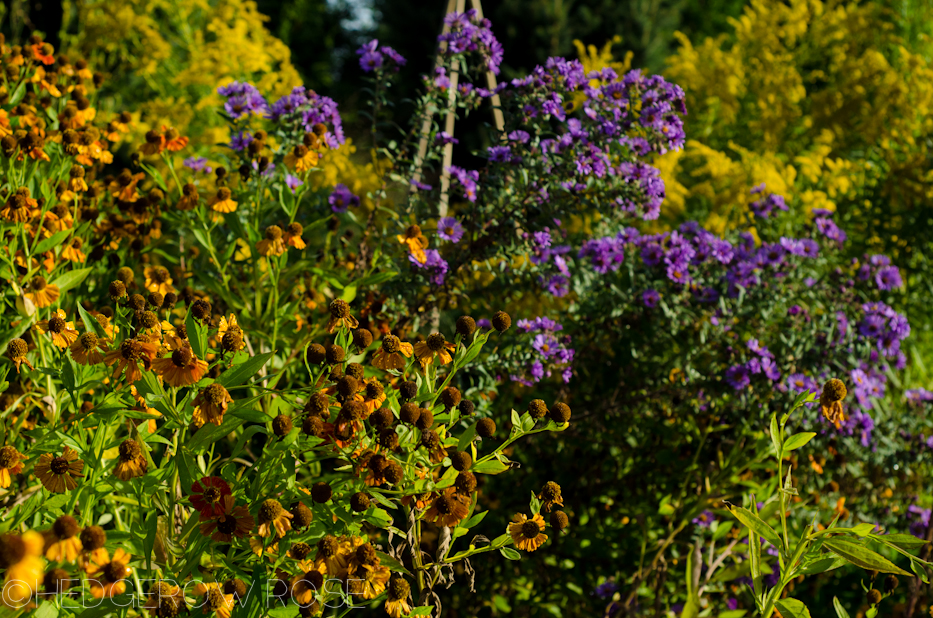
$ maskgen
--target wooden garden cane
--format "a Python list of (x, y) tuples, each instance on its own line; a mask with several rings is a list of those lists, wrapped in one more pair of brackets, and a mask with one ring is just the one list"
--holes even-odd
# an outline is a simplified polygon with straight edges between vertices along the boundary
[[(453, 137), (456, 115), (456, 94), (459, 78), (459, 60), (452, 62), (448, 91), (448, 103), (445, 124), (445, 131), (449, 136)], [(441, 194), (438, 209), (439, 214), (442, 218), (448, 214), (450, 175), (449, 169), (452, 163), (453, 143), (449, 141), (444, 147), (441, 180)], [(410, 192), (415, 192), (422, 177), (421, 170), (427, 150), (433, 114), (428, 113), (425, 117), (421, 128), (419, 146), (415, 162), (415, 172)], [(491, 98), (494, 118), (497, 130), (500, 134), (504, 131), (504, 117), (501, 107), (501, 99), (495, 91), (497, 84), (496, 78), (492, 70), (487, 70), (486, 75), (487, 88), (494, 93)], [(455, 12), (462, 13), (465, 9), (465, 0), (448, 0), (446, 13), (441, 32), (445, 34), (450, 31), (446, 22), (446, 15)], [(440, 67), (447, 45), (445, 41), (440, 44), (436, 58), (435, 68)], [(470, 0), (472, 8), (476, 10), (479, 18), (483, 18), (480, 0)]]

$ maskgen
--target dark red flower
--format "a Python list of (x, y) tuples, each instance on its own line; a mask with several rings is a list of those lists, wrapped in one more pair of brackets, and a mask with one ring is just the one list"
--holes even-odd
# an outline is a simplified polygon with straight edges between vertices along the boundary
[(224, 513), (223, 500), (224, 496), (230, 496), (232, 492), (227, 482), (220, 478), (211, 476), (213, 477), (205, 477), (192, 485), (191, 494), (190, 499), (193, 507), (199, 511), (202, 517), (216, 517)]

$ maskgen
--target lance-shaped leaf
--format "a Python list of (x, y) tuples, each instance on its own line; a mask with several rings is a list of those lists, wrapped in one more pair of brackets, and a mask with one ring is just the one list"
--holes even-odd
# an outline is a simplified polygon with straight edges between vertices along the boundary
[(809, 611), (805, 604), (798, 600), (791, 598), (786, 598), (775, 602), (776, 606), (784, 618), (812, 618)]
[(834, 553), (844, 558), (853, 564), (867, 570), (877, 570), (875, 571), (911, 576), (908, 572), (898, 567), (886, 558), (848, 538), (842, 537), (833, 537), (825, 540), (824, 545)]
[(769, 525), (751, 512), (742, 507), (731, 505), (729, 507), (731, 513), (742, 523), (770, 543), (776, 548), (781, 548), (783, 545), (776, 531)]

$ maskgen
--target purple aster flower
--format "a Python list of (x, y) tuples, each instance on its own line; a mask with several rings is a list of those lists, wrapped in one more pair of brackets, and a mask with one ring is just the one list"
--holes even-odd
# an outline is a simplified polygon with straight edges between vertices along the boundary
[(749, 369), (744, 365), (735, 365), (726, 370), (725, 377), (726, 382), (735, 390), (741, 390), (750, 385)]
[(453, 144), (458, 144), (459, 140), (450, 135), (445, 130), (436, 134), (435, 138), (435, 142), (440, 145)]
[(383, 56), (377, 49), (379, 40), (373, 39), (359, 48), (356, 53), (361, 56), (359, 62), (361, 69), (365, 72), (371, 72), (380, 68), (383, 63)]
[(328, 198), (328, 202), (331, 206), (332, 211), (336, 213), (346, 212), (349, 207), (354, 206), (359, 206), (360, 202), (360, 198), (351, 193), (347, 186), (341, 183), (335, 186), (334, 190)]
[(209, 159), (202, 157), (190, 157), (183, 160), (183, 165), (195, 172), (202, 172), (208, 174), (212, 173), (212, 168), (207, 165)]
[(299, 178), (290, 174), (286, 174), (286, 184), (293, 194), (294, 194), (298, 187), (302, 186), (305, 183)]
[(690, 522), (701, 527), (709, 528), (716, 519), (716, 515), (712, 511), (708, 510), (705, 510), (695, 518)]
[(433, 249), (429, 249), (425, 251), (426, 260), (424, 264), (420, 263), (414, 255), (409, 255), (409, 259), (415, 267), (425, 270), (433, 284), (439, 286), (443, 284), (450, 265), (441, 257), (439, 252)]
[(457, 219), (450, 217), (443, 217), (438, 222), (438, 235), (444, 240), (454, 243), (458, 243), (464, 235), (464, 229)]
[(899, 270), (896, 266), (886, 266), (879, 269), (875, 276), (875, 282), (879, 289), (885, 291), (901, 287), (903, 283)]
[(542, 333), (537, 335), (536, 335), (532, 343), (532, 348), (539, 352), (543, 356), (546, 358), (553, 356), (557, 351), (558, 341), (553, 335)]
[(250, 133), (243, 131), (241, 131), (232, 136), (229, 143), (229, 147), (233, 150), (239, 152), (245, 150), (254, 139)]
[(648, 289), (642, 292), (642, 301), (644, 305), (648, 308), (653, 308), (657, 306), (660, 301), (660, 295), (658, 291), (654, 289)]

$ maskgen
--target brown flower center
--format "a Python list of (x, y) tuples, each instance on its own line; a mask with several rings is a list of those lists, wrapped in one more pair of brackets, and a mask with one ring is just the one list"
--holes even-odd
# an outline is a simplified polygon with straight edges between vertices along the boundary
[(68, 471), (70, 463), (66, 458), (62, 457), (54, 457), (50, 464), (50, 469), (53, 474), (58, 475), (64, 475)]
[(439, 333), (434, 333), (428, 337), (426, 342), (429, 349), (433, 352), (438, 352), (444, 349), (446, 344), (446, 340), (443, 334)]
[(528, 520), (522, 524), (521, 531), (522, 536), (527, 539), (535, 539), (540, 532), (540, 527), (536, 522), (532, 520)]
[(399, 338), (393, 335), (387, 335), (383, 340), (382, 347), (383, 351), (388, 354), (393, 354), (399, 352), (400, 348), (400, 342)]
[(284, 510), (280, 502), (274, 499), (267, 499), (261, 506), (259, 512), (259, 517), (262, 522), (271, 522), (278, 518), (282, 514)]
[(103, 567), (101, 571), (105, 579), (110, 583), (114, 583), (123, 580), (127, 574), (127, 570), (125, 564), (121, 562), (115, 561), (109, 563)]
[(59, 333), (63, 332), (66, 328), (66, 324), (65, 320), (60, 317), (56, 315), (49, 320), (49, 330), (55, 333)]
[(218, 521), (217, 528), (221, 533), (228, 535), (234, 533), (237, 528), (237, 523), (236, 518), (230, 516), (226, 516)]
[(185, 367), (193, 360), (193, 352), (186, 346), (184, 346), (174, 351), (171, 358), (174, 365), (178, 367)]
[(79, 337), (79, 342), (82, 348), (87, 352), (91, 351), (97, 347), (99, 343), (99, 339), (95, 333), (88, 332), (83, 334)]
[(37, 276), (32, 279), (31, 284), (31, 288), (35, 291), (39, 291), (44, 290), (47, 286), (47, 282), (45, 278), (41, 276)]
[(53, 530), (56, 536), (60, 539), (68, 539), (73, 537), (79, 533), (80, 527), (75, 518), (68, 515), (63, 515), (56, 520), (53, 525)]
[(206, 489), (203, 493), (202, 496), (207, 502), (211, 503), (215, 503), (219, 501), (222, 496), (222, 492), (218, 488), (211, 486)]
[(18, 452), (15, 447), (9, 446), (0, 447), (0, 468), (7, 469), (12, 468), (19, 461)]
[(219, 406), (223, 404), (226, 400), (227, 391), (222, 385), (215, 383), (207, 387), (206, 391), (207, 399), (213, 404)]

